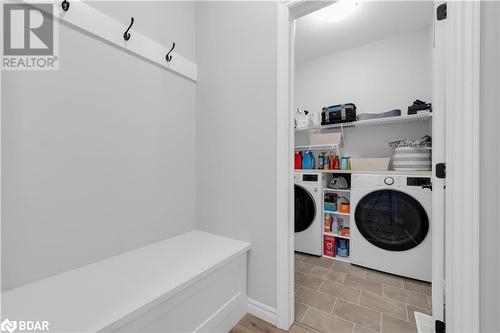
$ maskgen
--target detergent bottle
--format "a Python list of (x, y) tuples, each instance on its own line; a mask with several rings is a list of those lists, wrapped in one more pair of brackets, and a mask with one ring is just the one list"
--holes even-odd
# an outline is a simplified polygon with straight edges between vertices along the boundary
[(297, 169), (302, 169), (302, 152), (298, 151), (296, 152), (295, 153), (295, 164), (294, 168)]
[(303, 155), (302, 162), (302, 168), (305, 169), (313, 169), (313, 163), (314, 157), (310, 151), (308, 151)]

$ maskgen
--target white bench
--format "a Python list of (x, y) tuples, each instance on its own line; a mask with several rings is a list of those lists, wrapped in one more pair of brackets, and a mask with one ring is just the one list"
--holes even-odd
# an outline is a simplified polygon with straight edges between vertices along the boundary
[(2, 320), (21, 321), (48, 321), (50, 332), (226, 332), (242, 318), (247, 311), (246, 272), (246, 252), (251, 248), (248, 243), (199, 231), (192, 231), (187, 233), (30, 284), (2, 293)]

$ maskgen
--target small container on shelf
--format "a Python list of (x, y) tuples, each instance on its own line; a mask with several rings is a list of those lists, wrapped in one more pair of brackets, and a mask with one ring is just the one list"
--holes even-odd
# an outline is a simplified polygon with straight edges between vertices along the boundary
[(327, 256), (331, 257), (335, 257), (335, 244), (336, 240), (335, 237), (326, 235), (324, 237), (324, 255)]
[(339, 212), (347, 214), (351, 213), (350, 212), (350, 204), (345, 202), (344, 203), (340, 203), (339, 210)]
[(331, 214), (327, 213), (325, 214), (324, 223), (324, 231), (327, 232), (331, 232), (332, 230), (332, 218)]
[(326, 212), (333, 212), (337, 211), (337, 204), (333, 202), (324, 202), (324, 208)]
[(348, 227), (344, 227), (340, 232), (340, 236), (346, 237), (350, 237), (350, 228)]
[(329, 154), (326, 152), (324, 152), (323, 155), (323, 169), (325, 170), (329, 170)]
[(302, 153), (301, 151), (297, 151), (296, 153), (295, 151), (295, 158), (294, 165), (295, 169), (302, 169)]
[(339, 196), (335, 193), (325, 193), (324, 196), (324, 210), (328, 212), (333, 212), (337, 211), (338, 207), (337, 203), (338, 197)]
[(335, 249), (334, 251), (337, 256), (347, 258), (345, 257), (349, 257), (349, 240), (347, 239), (346, 239), (339, 238), (335, 239)]
[(332, 220), (331, 230), (333, 233), (338, 234), (340, 230), (340, 222), (338, 217), (336, 216), (334, 216)]
[(350, 170), (350, 157), (346, 155), (342, 157), (340, 164), (340, 169), (343, 170)]

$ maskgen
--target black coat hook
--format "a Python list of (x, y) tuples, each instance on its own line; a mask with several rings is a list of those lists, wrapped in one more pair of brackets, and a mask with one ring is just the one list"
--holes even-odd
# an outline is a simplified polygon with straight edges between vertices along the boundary
[(170, 62), (172, 60), (172, 56), (170, 54), (173, 50), (174, 49), (176, 44), (175, 43), (174, 41), (172, 47), (170, 50), (167, 54), (166, 57), (165, 56), (167, 62)]
[(70, 5), (69, 1), (65, 0), (64, 0), (61, 5), (63, 10), (65, 11), (69, 11), (68, 10), (70, 6)]
[(124, 31), (123, 37), (125, 41), (128, 41), (130, 38), (130, 33), (128, 32), (132, 26), (134, 22), (134, 18), (132, 16), (131, 18), (131, 22), (129, 26), (125, 32)]

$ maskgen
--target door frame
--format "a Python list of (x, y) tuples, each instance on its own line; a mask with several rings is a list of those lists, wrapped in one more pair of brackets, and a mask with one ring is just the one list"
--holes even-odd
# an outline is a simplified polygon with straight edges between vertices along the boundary
[(294, 102), (295, 28), (295, 19), (327, 6), (335, 1), (286, 0), (277, 2), (277, 129), (276, 198), (276, 219), (277, 223), (276, 232), (277, 241), (276, 262), (277, 269), (276, 276), (276, 327), (288, 330), (294, 321), (294, 230), (293, 226), (294, 216), (294, 199), (293, 195), (294, 183), (294, 128), (293, 124), (294, 116), (293, 110)]
[(446, 303), (445, 316), (448, 332), (479, 332), (479, 231), (480, 225), (479, 202), (479, 174), (480, 170), (479, 159), (480, 137), (479, 133), (480, 83), (480, 15), (481, 3), (477, 1), (449, 1), (447, 5), (447, 13), (446, 41), (447, 45), (446, 68), (446, 102), (447, 115), (445, 127), (446, 181), (445, 214), (445, 272), (446, 282), (445, 287)]
[[(446, 32), (447, 48), (445, 57), (446, 69), (446, 95), (445, 106), (447, 110), (453, 111), (453, 117), (448, 117), (445, 126), (445, 143), (447, 170), (445, 209), (445, 248), (446, 258), (444, 270), (448, 279), (445, 286), (446, 304), (445, 317), (448, 331), (479, 331), (479, 112), (479, 94), (480, 1), (449, 1)], [(303, 0), (277, 2), (277, 78), (277, 135), (276, 192), (277, 246), (276, 259), (277, 267), (276, 324), (279, 328), (288, 330), (294, 321), (294, 231), (292, 227), (294, 214), (293, 190), (294, 118), (294, 47), (295, 19), (329, 4), (331, 2), (310, 2)]]

